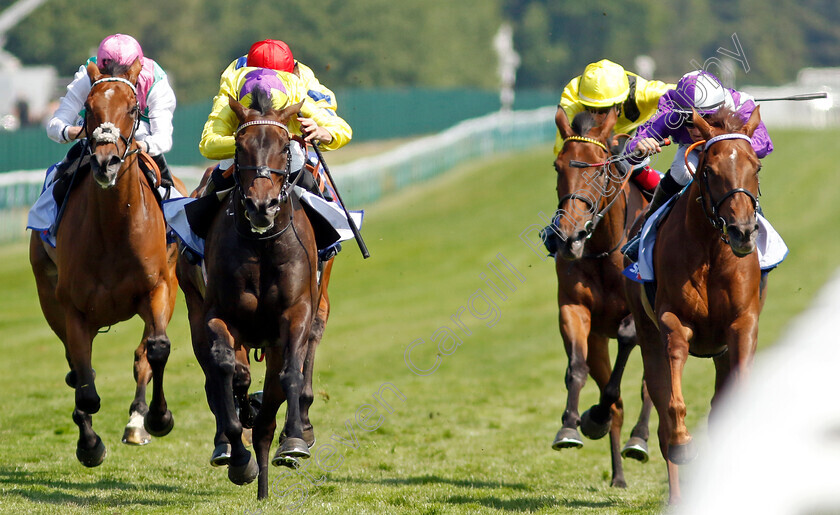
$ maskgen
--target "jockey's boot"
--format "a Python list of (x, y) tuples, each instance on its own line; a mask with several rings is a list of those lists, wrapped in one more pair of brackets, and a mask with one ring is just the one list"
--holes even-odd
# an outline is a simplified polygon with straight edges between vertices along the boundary
[(341, 251), (342, 247), (340, 242), (337, 242), (332, 245), (324, 249), (318, 251), (319, 260), (323, 262), (328, 261), (333, 258)]
[(154, 161), (158, 167), (160, 171), (161, 177), (161, 186), (166, 187), (170, 187), (174, 185), (174, 181), (171, 172), (163, 155), (164, 154), (160, 154), (156, 156), (151, 156)]
[[(655, 212), (677, 193), (683, 188), (671, 177), (670, 173), (666, 173), (655, 189), (647, 211), (644, 216), (645, 223), (650, 217)], [(641, 233), (641, 229), (621, 248), (621, 252), (627, 257), (634, 262), (638, 261)]]
[(77, 170), (89, 165), (90, 157), (83, 155), (85, 147), (85, 140), (77, 142), (71, 147), (63, 160), (57, 164), (53, 179), (54, 186), (53, 191), (53, 196), (58, 206), (61, 206), (66, 197), (70, 187), (70, 180)]

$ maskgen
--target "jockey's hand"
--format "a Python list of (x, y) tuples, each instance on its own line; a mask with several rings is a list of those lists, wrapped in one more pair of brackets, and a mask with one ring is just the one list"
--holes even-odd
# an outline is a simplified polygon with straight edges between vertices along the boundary
[(647, 137), (640, 140), (636, 145), (634, 152), (640, 153), (641, 155), (646, 156), (658, 153), (662, 151), (661, 147), (659, 143), (656, 139)]
[(84, 133), (84, 126), (72, 126), (67, 129), (66, 135), (69, 142), (86, 136)]
[(298, 119), (301, 129), (305, 136), (304, 141), (316, 144), (321, 142), (325, 143), (329, 143), (333, 140), (332, 136), (326, 128), (317, 125), (316, 121), (310, 118), (300, 117)]

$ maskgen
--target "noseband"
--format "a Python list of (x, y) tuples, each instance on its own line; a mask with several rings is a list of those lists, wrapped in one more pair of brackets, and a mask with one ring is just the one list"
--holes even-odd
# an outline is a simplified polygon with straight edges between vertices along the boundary
[[(240, 180), (240, 172), (244, 170), (254, 170), (256, 174), (254, 180), (261, 179), (271, 180), (273, 174), (284, 178), (284, 184), (277, 199), (283, 204), (287, 202), (290, 193), (300, 180), (304, 171), (300, 171), (294, 181), (289, 182), (288, 178), (291, 173), (291, 153), (290, 148), (291, 134), (287, 126), (279, 121), (263, 119), (257, 119), (240, 124), (233, 136), (238, 136), (241, 131), (248, 127), (258, 125), (272, 125), (282, 128), (286, 133), (289, 140), (281, 151), (286, 154), (286, 161), (284, 169), (272, 168), (266, 165), (253, 165), (243, 166), (239, 164), (239, 151), (234, 154), (234, 178), (239, 196), (239, 204), (244, 208), (244, 202), (247, 196)], [(272, 239), (281, 235), (292, 225), (293, 219), (291, 214), (289, 223), (281, 230), (266, 236), (257, 237), (252, 234), (239, 234), (254, 239)]]
[[(700, 188), (700, 201), (705, 215), (713, 227), (721, 233), (721, 239), (728, 244), (726, 222), (720, 214), (720, 209), (724, 201), (739, 193), (747, 195), (751, 202), (754, 211), (758, 209), (759, 203), (757, 196), (745, 188), (735, 188), (726, 192), (716, 203), (712, 197), (709, 182), (709, 174), (705, 165), (704, 167), (706, 153), (713, 144), (726, 140), (739, 139), (751, 142), (751, 138), (745, 134), (737, 133), (730, 133), (716, 136), (707, 141), (703, 140), (693, 143), (686, 151), (685, 156), (686, 168), (690, 171), (688, 160), (689, 153), (700, 145), (704, 146), (698, 166), (702, 176), (705, 192)], [(760, 197), (760, 184), (758, 194)]]
[(111, 122), (104, 122), (97, 127), (92, 131), (88, 131), (87, 122), (87, 115), (85, 118), (85, 131), (94, 145), (89, 147), (89, 151), (93, 153), (93, 146), (101, 143), (106, 144), (112, 143), (116, 144), (119, 139), (125, 144), (125, 150), (119, 162), (123, 163), (128, 156), (141, 152), (137, 149), (130, 151), (131, 141), (133, 141), (140, 122), (140, 111), (136, 88), (131, 82), (124, 78), (120, 77), (107, 77), (95, 81), (91, 86), (91, 90), (96, 86), (102, 83), (113, 82), (120, 82), (130, 87), (135, 99), (135, 106), (131, 111), (134, 121), (131, 134), (127, 138), (121, 134), (119, 129)]

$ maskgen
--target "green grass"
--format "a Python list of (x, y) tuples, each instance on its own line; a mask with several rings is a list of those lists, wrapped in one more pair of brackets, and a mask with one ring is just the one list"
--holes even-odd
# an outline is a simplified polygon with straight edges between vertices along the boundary
[[(109, 450), (105, 463), (96, 469), (86, 469), (75, 460), (76, 426), (72, 423), (73, 393), (62, 381), (67, 370), (63, 350), (41, 316), (23, 243), (0, 248), (0, 339), (4, 353), (0, 366), (0, 507), (1, 513), (213, 513), (286, 512), (285, 507), (300, 502), (299, 513), (649, 513), (661, 511), (667, 491), (665, 468), (653, 437), (650, 463), (624, 462), (628, 489), (609, 488), (609, 453), (606, 441), (588, 441), (582, 450), (557, 452), (550, 449), (566, 401), (563, 380), (566, 361), (556, 324), (555, 281), (552, 262), (541, 260), (518, 236), (556, 204), (548, 147), (474, 163), (368, 208), (364, 234), (373, 257), (363, 261), (350, 241), (336, 263), (331, 290), (333, 313), (315, 367), (316, 402), (311, 411), (322, 453), (329, 442), (340, 455), (322, 456), (322, 466), (333, 470), (315, 475), (314, 459), (306, 471), (312, 481), (277, 468), (269, 470), (275, 488), (267, 501), (257, 504), (255, 484), (239, 488), (227, 480), (226, 471), (208, 466), (215, 423), (204, 398), (203, 376), (191, 352), (184, 306), (180, 300), (169, 331), (174, 348), (166, 372), (166, 392), (177, 423), (172, 433), (140, 449), (119, 444), (133, 392), (132, 355), (141, 331), (137, 319), (116, 326), (94, 341), (94, 362), (102, 406), (93, 423)], [(792, 252), (785, 263), (771, 274), (769, 297), (761, 321), (760, 348), (772, 345), (791, 318), (803, 309), (840, 262), (836, 223), (840, 218), (839, 189), (830, 149), (840, 132), (780, 132), (772, 134), (778, 150), (763, 163), (762, 180), (764, 212), (785, 238)], [(710, 360), (691, 359), (685, 369), (689, 426), (703, 429), (714, 379)], [(641, 359), (635, 352), (625, 377), (625, 440), (640, 406)], [(499, 252), (526, 278), (516, 286), (503, 302), (484, 281), (482, 273), (504, 288), (486, 266), (490, 261), (501, 269)], [(453, 353), (440, 354), (431, 338), (445, 325), (463, 340)], [(414, 375), (404, 361), (405, 348), (419, 339), (426, 341), (411, 351), (414, 364), (427, 369), (439, 358), (439, 367), (428, 376)], [(488, 315), (482, 320), (465, 311), (460, 318), (469, 335), (449, 318), (472, 300), (475, 313)], [(390, 413), (373, 397), (386, 382), (399, 389), (405, 401), (385, 391), (380, 397), (393, 409)], [(591, 380), (584, 389), (580, 406), (587, 407), (598, 399)], [(378, 429), (364, 431), (355, 418), (370, 405), (379, 411), (361, 421)], [(346, 422), (355, 429), (356, 449), (329, 437), (350, 440)], [(496, 303), (496, 318), (479, 299), (482, 292)], [(257, 363), (254, 374), (257, 390), (265, 367)], [(308, 484), (305, 498), (292, 486)]]

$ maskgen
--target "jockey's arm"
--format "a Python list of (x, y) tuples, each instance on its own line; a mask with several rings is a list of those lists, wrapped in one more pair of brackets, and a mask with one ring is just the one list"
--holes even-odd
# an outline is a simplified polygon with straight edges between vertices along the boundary
[(75, 75), (73, 80), (67, 87), (67, 93), (61, 98), (59, 106), (47, 125), (47, 134), (50, 139), (59, 143), (66, 143), (85, 136), (82, 132), (82, 127), (76, 125), (80, 111), (82, 111), (91, 86), (85, 66), (81, 66)]
[(173, 131), (172, 119), (176, 104), (175, 94), (169, 83), (168, 78), (164, 78), (156, 83), (149, 93), (147, 100), (149, 108), (149, 134), (142, 139), (144, 149), (152, 156), (163, 154), (171, 150), (173, 143), (172, 137)]

